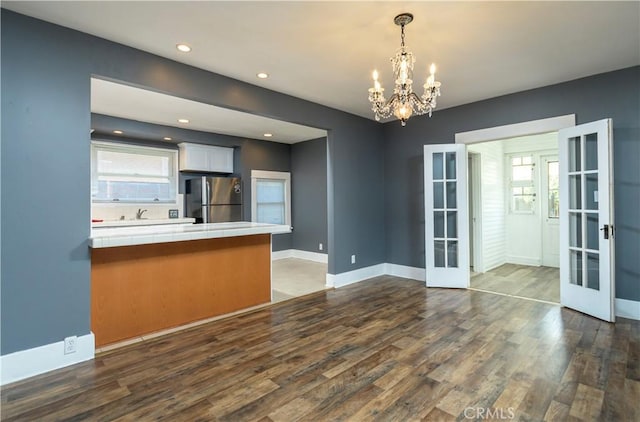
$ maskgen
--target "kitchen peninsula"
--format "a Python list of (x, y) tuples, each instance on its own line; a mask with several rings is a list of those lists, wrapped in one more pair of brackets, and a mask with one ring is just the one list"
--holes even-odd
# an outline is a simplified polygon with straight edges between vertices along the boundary
[(93, 229), (89, 244), (91, 248), (91, 325), (97, 347), (262, 304), (271, 301), (271, 235), (290, 232), (290, 226), (243, 222), (203, 224), (148, 226)]

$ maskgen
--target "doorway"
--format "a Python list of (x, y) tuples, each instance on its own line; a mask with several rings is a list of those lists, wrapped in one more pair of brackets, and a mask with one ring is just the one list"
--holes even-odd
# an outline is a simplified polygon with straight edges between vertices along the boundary
[[(557, 131), (559, 163), (560, 247), (560, 304), (609, 322), (615, 321), (615, 274), (614, 209), (612, 192), (613, 178), (613, 158), (612, 154), (613, 126), (611, 118), (575, 125), (575, 114), (556, 117), (455, 134), (455, 144), (424, 145), (425, 276), (427, 287), (470, 288), (467, 156), (467, 146), (505, 138)], [(513, 214), (531, 214), (535, 212), (537, 191), (530, 184), (536, 177), (519, 177), (535, 170), (532, 158), (521, 155), (509, 158), (510, 179), (506, 196), (488, 196), (482, 186), (482, 216), (486, 215), (485, 197), (495, 201), (498, 209), (506, 203)], [(533, 249), (526, 235), (510, 238), (519, 249), (513, 249), (502, 242), (503, 257), (507, 252), (516, 259), (524, 251)], [(484, 254), (482, 263), (487, 269), (488, 256), (484, 242), (496, 240), (484, 235), (485, 229), (482, 236)], [(497, 178), (492, 188), (504, 183), (503, 178)], [(486, 160), (481, 158), (483, 177)], [(519, 226), (525, 232), (532, 229), (527, 226)], [(498, 174), (501, 170), (497, 166), (491, 171)]]
[(560, 289), (559, 268), (548, 267), (544, 266), (535, 266), (512, 264), (507, 263), (487, 272), (473, 275), (471, 279), (471, 288), (476, 290), (527, 299), (558, 304), (560, 300)]
[(291, 217), (292, 232), (282, 236), (279, 250), (272, 253), (272, 302), (277, 302), (319, 291), (325, 290), (328, 266), (329, 234), (328, 224), (329, 208), (328, 190), (330, 170), (328, 164), (328, 133), (325, 137), (292, 144), (290, 150), (291, 183), (290, 187)]
[(559, 252), (559, 205), (558, 144), (557, 131), (549, 133), (483, 142), (467, 146), (469, 163), (470, 257), (473, 271), (469, 287), (480, 290), (555, 303), (560, 303)]

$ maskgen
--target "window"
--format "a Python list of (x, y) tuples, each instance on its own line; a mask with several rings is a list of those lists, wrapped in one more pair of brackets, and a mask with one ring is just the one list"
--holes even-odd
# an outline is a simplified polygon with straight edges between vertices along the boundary
[(120, 203), (177, 203), (177, 151), (173, 150), (111, 143), (92, 142), (91, 149), (91, 194), (92, 202), (97, 203), (115, 202)]
[(290, 173), (286, 172), (280, 172), (252, 170), (252, 221), (256, 222), (274, 224), (291, 225), (291, 200)]
[(534, 173), (535, 167), (532, 156), (529, 155), (525, 156), (512, 156), (510, 159), (511, 168), (510, 181), (510, 209), (512, 213), (534, 213), (535, 209), (535, 202), (536, 190)]

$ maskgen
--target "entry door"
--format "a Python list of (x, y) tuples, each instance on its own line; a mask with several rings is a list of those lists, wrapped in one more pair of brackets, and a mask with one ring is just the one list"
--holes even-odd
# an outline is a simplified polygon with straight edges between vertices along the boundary
[(613, 184), (611, 119), (607, 119), (561, 130), (559, 134), (560, 189), (560, 259), (561, 299), (562, 305), (607, 321), (614, 321), (614, 265)]
[(542, 249), (541, 253), (543, 266), (554, 267), (558, 268), (560, 260), (559, 255), (560, 246), (559, 235), (559, 217), (560, 213), (559, 202), (559, 163), (557, 155), (547, 155), (541, 157), (541, 185), (542, 229)]
[(469, 256), (467, 202), (467, 157), (465, 144), (446, 144), (442, 145), (424, 145), (425, 227), (425, 241), (426, 285), (432, 287), (466, 288), (469, 284)]

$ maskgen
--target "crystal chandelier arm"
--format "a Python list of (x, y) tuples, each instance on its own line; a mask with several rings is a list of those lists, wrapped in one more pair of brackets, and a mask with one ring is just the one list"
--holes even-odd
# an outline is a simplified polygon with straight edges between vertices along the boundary
[(372, 110), (375, 114), (375, 118), (378, 122), (382, 118), (386, 118), (390, 117), (393, 113), (394, 108), (393, 104), (397, 103), (398, 97), (395, 93), (386, 102), (382, 97), (382, 101), (372, 102)]
[(394, 93), (389, 99), (387, 102), (386, 106), (391, 107), (393, 106), (400, 101), (398, 94), (396, 94)]

